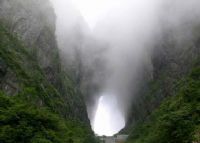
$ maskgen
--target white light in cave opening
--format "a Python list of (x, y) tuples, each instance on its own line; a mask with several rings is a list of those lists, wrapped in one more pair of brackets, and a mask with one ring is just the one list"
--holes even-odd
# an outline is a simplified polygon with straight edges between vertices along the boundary
[(117, 104), (116, 98), (113, 96), (106, 95), (100, 97), (97, 109), (95, 116), (94, 122), (93, 129), (96, 134), (101, 135), (111, 136), (115, 134), (121, 130), (125, 125), (125, 121), (123, 116), (118, 109)]

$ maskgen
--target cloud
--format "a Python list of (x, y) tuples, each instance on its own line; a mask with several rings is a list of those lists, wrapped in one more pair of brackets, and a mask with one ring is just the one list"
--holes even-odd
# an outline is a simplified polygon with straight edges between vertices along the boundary
[[(189, 38), (192, 25), (200, 22), (200, 0), (126, 0), (95, 1), (98, 3), (89, 0), (83, 1), (76, 0), (76, 5), (69, 1), (59, 0), (50, 0), (53, 2), (57, 17), (57, 37), (60, 48), (62, 52), (62, 56), (66, 63), (73, 65), (77, 60), (76, 55), (77, 49), (81, 55), (80, 60), (82, 64), (83, 71), (87, 71), (83, 80), (85, 85), (96, 85), (98, 90), (92, 92), (96, 100), (92, 100), (94, 104), (88, 104), (89, 109), (94, 108), (94, 111), (98, 104), (98, 98), (102, 96), (108, 96), (108, 98), (105, 97), (108, 106), (106, 110), (118, 109), (123, 116), (122, 120), (113, 119), (113, 121), (119, 121), (119, 125), (125, 119), (138, 90), (141, 80), (142, 73), (148, 71), (143, 71), (145, 66), (147, 70), (152, 70), (151, 59), (151, 54), (155, 42), (156, 44), (165, 31), (171, 29), (175, 31), (177, 40)], [(117, 103), (113, 104), (112, 99), (107, 95), (111, 95), (115, 97)], [(94, 122), (95, 118), (93, 112), (90, 116), (91, 121)], [(111, 116), (115, 117), (115, 113), (108, 112)], [(88, 96), (86, 103), (92, 98), (92, 96)], [(90, 114), (93, 110), (88, 110)], [(88, 25), (93, 28), (91, 30)], [(90, 86), (90, 90), (94, 86)]]

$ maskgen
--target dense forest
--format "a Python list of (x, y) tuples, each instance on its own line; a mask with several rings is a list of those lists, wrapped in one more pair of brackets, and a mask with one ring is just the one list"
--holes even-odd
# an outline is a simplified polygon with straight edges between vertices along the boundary
[[(0, 6), (0, 72), (0, 143), (23, 143), (33, 142), (36, 143), (40, 143), (87, 142), (96, 142), (96, 140), (90, 126), (86, 111), (85, 105), (81, 93), (76, 86), (74, 81), (62, 70), (55, 36), (55, 24), (48, 21), (50, 19), (54, 19), (55, 17), (53, 10), (48, 3), (48, 1), (44, 1), (43, 5), (40, 5), (40, 1), (5, 1), (1, 1)], [(37, 22), (37, 25), (34, 25), (33, 21)], [(20, 8), (22, 12), (17, 12)], [(33, 17), (28, 17), (30, 13)], [(26, 10), (30, 11), (27, 15)]]

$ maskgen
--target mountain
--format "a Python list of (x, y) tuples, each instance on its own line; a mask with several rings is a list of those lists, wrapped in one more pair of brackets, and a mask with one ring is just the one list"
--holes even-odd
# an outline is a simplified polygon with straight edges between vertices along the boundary
[(0, 65), (0, 99), (0, 142), (4, 143), (17, 142), (32, 142), (36, 143), (65, 142), (82, 142), (90, 140), (90, 142), (96, 142), (92, 131), (90, 125), (83, 97), (73, 78), (71, 78), (62, 66), (56, 39), (55, 34), (55, 24), (56, 18), (51, 3), (47, 0), (8, 0), (2, 0), (0, 3)]
[(152, 70), (146, 70), (142, 75), (142, 79), (143, 83), (140, 84), (139, 90), (130, 110), (126, 128), (122, 131), (130, 134), (128, 142), (132, 143), (153, 143), (157, 142), (162, 143), (182, 143), (199, 142), (200, 140), (199, 132), (200, 102), (200, 41), (200, 30), (198, 22), (189, 22), (177, 27), (163, 27), (162, 32), (153, 49), (150, 60), (152, 64)]
[[(120, 133), (129, 134), (128, 143), (196, 143), (200, 142), (200, 137), (199, 133), (200, 129), (199, 119), (200, 115), (200, 21), (197, 19), (199, 14), (189, 17), (186, 21), (182, 21), (178, 18), (175, 23), (168, 23), (166, 15), (161, 16), (162, 26), (154, 29), (156, 34), (150, 35), (154, 42), (148, 42), (148, 34), (144, 34), (147, 29), (142, 30), (143, 34), (139, 35), (132, 30), (131, 18), (126, 21), (117, 18), (115, 19), (125, 26), (119, 29), (117, 22), (113, 21), (110, 26), (101, 25), (95, 29), (103, 35), (99, 37), (97, 32), (92, 33), (79, 13), (74, 17), (73, 13), (67, 14), (65, 18), (62, 17), (62, 9), (60, 15), (56, 15), (52, 6), (48, 0), (1, 0), (0, 3), (0, 143), (97, 143), (98, 139), (95, 137), (90, 124), (89, 118), (93, 121), (99, 98), (104, 90), (111, 88), (120, 93), (118, 100), (120, 99), (120, 110), (126, 118), (126, 126)], [(137, 39), (139, 36), (140, 50), (134, 42), (138, 43)], [(104, 24), (111, 22), (106, 19)], [(118, 51), (112, 52), (115, 48), (116, 46)], [(73, 11), (73, 7), (69, 6), (72, 9), (67, 11)], [(113, 61), (116, 66), (111, 66)], [(149, 26), (150, 22), (144, 24)], [(67, 8), (63, 5), (63, 9)], [(146, 41), (143, 46), (143, 41)]]

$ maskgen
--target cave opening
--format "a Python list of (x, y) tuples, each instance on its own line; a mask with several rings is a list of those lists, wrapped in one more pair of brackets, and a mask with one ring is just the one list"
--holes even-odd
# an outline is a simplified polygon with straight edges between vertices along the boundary
[(94, 119), (92, 127), (94, 131), (96, 134), (101, 136), (104, 135), (108, 136), (112, 136), (120, 131), (125, 125), (125, 120), (122, 114), (118, 108), (119, 108), (116, 97), (112, 95), (106, 94), (103, 95), (99, 97), (97, 109), (93, 121)]

